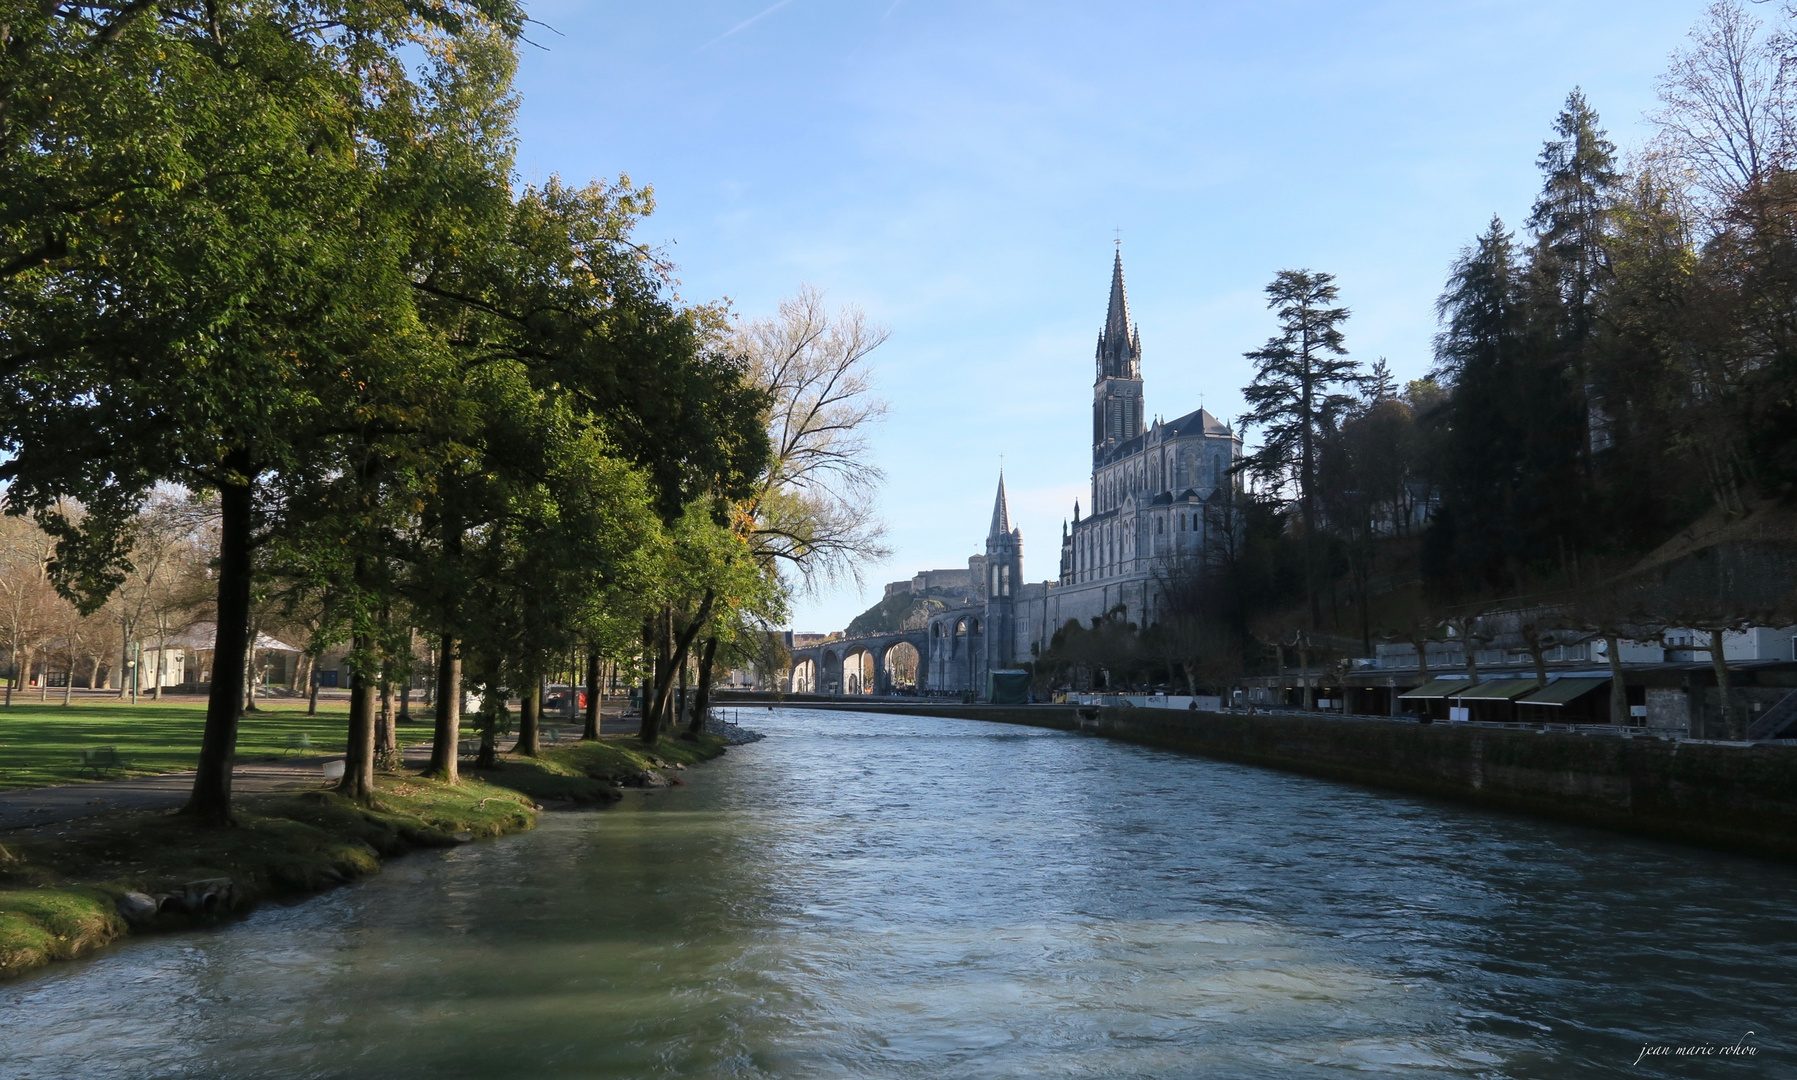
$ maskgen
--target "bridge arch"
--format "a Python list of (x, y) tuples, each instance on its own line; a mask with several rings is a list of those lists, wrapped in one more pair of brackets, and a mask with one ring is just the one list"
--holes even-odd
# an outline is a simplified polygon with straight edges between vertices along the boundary
[(925, 681), (926, 657), (913, 641), (901, 638), (887, 643), (881, 650), (877, 660), (878, 667), (883, 676), (881, 692), (889, 693), (902, 687), (921, 689)]
[(817, 660), (808, 657), (794, 660), (790, 684), (790, 693), (816, 693), (818, 666)]

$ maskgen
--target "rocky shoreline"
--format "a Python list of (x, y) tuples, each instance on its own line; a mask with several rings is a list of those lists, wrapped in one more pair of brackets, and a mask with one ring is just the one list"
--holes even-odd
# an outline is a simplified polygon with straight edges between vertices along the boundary
[(705, 732), (723, 739), (728, 745), (738, 746), (760, 741), (766, 738), (764, 734), (721, 719), (715, 710), (708, 717), (704, 728)]

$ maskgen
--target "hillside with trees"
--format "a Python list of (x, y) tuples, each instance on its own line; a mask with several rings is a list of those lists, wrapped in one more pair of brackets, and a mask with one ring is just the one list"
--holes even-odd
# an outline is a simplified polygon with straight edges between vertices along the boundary
[(1249, 357), (1257, 370), (1240, 423), (1259, 440), (1240, 465), (1242, 492), (1226, 529), (1234, 540), (1201, 565), (1164, 568), (1164, 608), (1151, 627), (1065, 627), (1043, 660), (1058, 671), (1105, 665), (1124, 679), (1225, 687), (1234, 672), (1282, 670), (1371, 656), (1379, 644), (1504, 638), (1537, 656), (1561, 639), (1653, 639), (1676, 627), (1714, 638), (1743, 626), (1797, 624), (1797, 127), (1797, 37), (1788, 20), (1769, 27), (1739, 2), (1715, 3), (1660, 80), (1654, 138), (1625, 157), (1608, 137), (1596, 106), (1575, 88), (1553, 121), (1539, 157), (1541, 188), (1526, 219), (1513, 225), (1493, 217), (1467, 244), (1449, 271), (1437, 306), (1440, 325), (1428, 376), (1398, 387), (1383, 357), (1369, 364), (1353, 355), (1350, 292), (1326, 272), (1283, 270), (1266, 289), (1276, 332)]

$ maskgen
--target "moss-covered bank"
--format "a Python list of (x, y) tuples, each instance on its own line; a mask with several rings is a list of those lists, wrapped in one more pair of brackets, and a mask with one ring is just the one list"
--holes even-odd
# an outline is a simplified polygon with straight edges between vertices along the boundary
[(469, 770), (455, 786), (405, 773), (381, 774), (375, 807), (361, 807), (327, 790), (241, 801), (235, 828), (207, 828), (171, 811), (112, 814), (12, 832), (0, 847), (0, 978), (18, 976), (57, 960), (77, 958), (127, 934), (176, 929), (234, 916), (272, 897), (317, 891), (376, 873), (384, 860), (418, 848), (438, 847), (530, 829), (544, 803), (587, 805), (616, 801), (621, 786), (657, 786), (679, 782), (674, 772), (725, 752), (722, 740), (708, 735), (697, 740), (669, 739), (649, 748), (631, 737), (551, 749), (534, 759), (506, 755), (495, 770)]

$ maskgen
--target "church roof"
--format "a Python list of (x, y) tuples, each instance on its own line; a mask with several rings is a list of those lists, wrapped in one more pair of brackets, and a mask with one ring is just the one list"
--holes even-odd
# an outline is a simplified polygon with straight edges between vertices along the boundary
[(1011, 533), (1011, 528), (1002, 471), (999, 480), (989, 535), (994, 537)]
[(1229, 427), (1203, 408), (1163, 424), (1169, 436), (1177, 436), (1207, 434), (1214, 435), (1227, 435), (1231, 433)]

